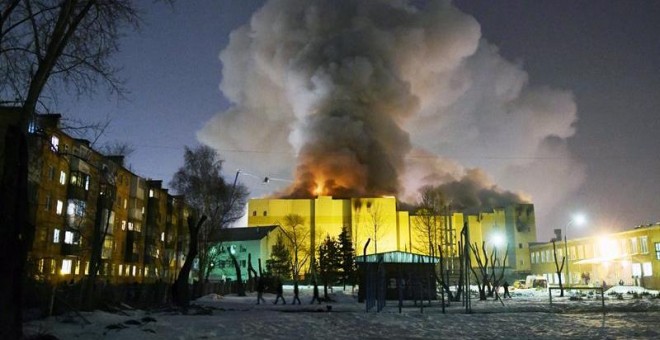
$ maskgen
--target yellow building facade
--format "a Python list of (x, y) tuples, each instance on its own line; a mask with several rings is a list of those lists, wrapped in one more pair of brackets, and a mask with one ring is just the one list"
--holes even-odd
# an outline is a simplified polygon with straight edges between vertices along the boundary
[[(395, 197), (337, 199), (329, 196), (321, 196), (311, 199), (274, 199), (264, 198), (248, 200), (248, 227), (275, 225), (286, 227), (285, 216), (290, 215), (298, 215), (302, 217), (304, 227), (309, 230), (308, 248), (312, 258), (320, 242), (328, 235), (336, 238), (341, 232), (343, 227), (348, 227), (357, 255), (401, 251), (427, 255), (439, 256), (439, 252), (434, 248), (441, 245), (443, 253), (447, 258), (456, 257), (462, 228), (466, 222), (470, 231), (470, 243), (476, 243), (480, 251), (483, 241), (489, 253), (496, 246), (501, 260), (508, 243), (507, 268), (513, 273), (528, 273), (530, 269), (529, 254), (529, 244), (536, 241), (536, 230), (533, 204), (517, 204), (502, 208), (476, 214), (466, 214), (455, 212), (448, 212), (442, 216), (422, 216), (398, 209), (397, 201)], [(435, 242), (429, 242), (430, 234)]]
[[(562, 278), (569, 278), (569, 284), (581, 284), (600, 285), (604, 283), (609, 286), (621, 283), (628, 285), (637, 285), (656, 290), (660, 289), (660, 224), (638, 226), (632, 230), (569, 240), (565, 243), (561, 240), (555, 243), (558, 262), (560, 263), (567, 250), (568, 270), (564, 269), (562, 273)], [(545, 276), (550, 284), (558, 284), (559, 276), (556, 271), (552, 242), (535, 244), (531, 246), (532, 273)]]

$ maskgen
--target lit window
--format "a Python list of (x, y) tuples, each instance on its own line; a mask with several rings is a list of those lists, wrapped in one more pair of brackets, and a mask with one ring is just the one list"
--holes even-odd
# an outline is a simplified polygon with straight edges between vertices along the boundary
[(45, 263), (44, 259), (40, 259), (38, 262), (38, 272), (40, 273), (44, 273), (44, 263)]
[(51, 150), (55, 152), (57, 152), (59, 148), (59, 138), (56, 136), (52, 136), (51, 139)]
[(59, 243), (60, 241), (60, 230), (58, 229), (54, 229), (53, 236), (53, 243)]
[(87, 176), (85, 178), (85, 182), (84, 186), (86, 191), (88, 191), (89, 190), (90, 178), (91, 177)]
[(132, 276), (136, 276), (137, 267), (134, 265), (132, 268)]
[(128, 222), (128, 230), (131, 231), (134, 229), (134, 225), (133, 222)]
[(61, 273), (62, 275), (66, 275), (71, 274), (72, 262), (72, 260), (66, 259), (62, 261)]
[(123, 220), (121, 222), (121, 228), (122, 230), (126, 230), (126, 222), (127, 221)]
[(643, 274), (644, 277), (648, 277), (652, 276), (652, 266), (651, 262), (646, 262), (642, 264)]
[(51, 259), (50, 266), (50, 273), (55, 275), (57, 266), (57, 261), (55, 259)]
[(165, 240), (165, 234), (163, 231), (161, 234), (161, 241), (164, 242)]
[(648, 249), (648, 237), (646, 236), (642, 236), (639, 238), (641, 253), (644, 254), (648, 254), (649, 250)]
[(66, 173), (63, 171), (61, 171), (60, 174), (60, 178), (59, 180), (60, 184), (65, 185), (66, 183)]
[(79, 275), (80, 273), (80, 265), (82, 261), (76, 261), (75, 270), (75, 275)]
[(65, 231), (64, 243), (67, 244), (74, 244), (74, 233), (70, 231)]
[(124, 265), (120, 264), (118, 266), (118, 275), (121, 276), (123, 275), (123, 266)]
[(154, 197), (154, 193), (153, 189), (150, 189), (149, 192), (149, 197), (152, 198)]

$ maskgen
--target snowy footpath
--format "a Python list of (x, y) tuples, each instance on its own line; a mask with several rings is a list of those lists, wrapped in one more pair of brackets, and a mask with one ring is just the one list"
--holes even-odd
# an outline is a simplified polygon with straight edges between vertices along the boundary
[[(387, 306), (379, 313), (365, 311), (365, 305), (359, 302), (351, 292), (336, 287), (332, 303), (310, 304), (311, 290), (303, 289), (301, 293), (302, 305), (273, 305), (274, 295), (264, 294), (268, 303), (256, 305), (256, 294), (249, 294), (245, 297), (209, 295), (196, 300), (188, 316), (169, 310), (144, 311), (126, 309), (112, 313), (100, 311), (54, 317), (25, 323), (25, 335), (52, 334), (61, 339), (328, 339), (428, 339), (451, 338), (498, 339), (660, 339), (660, 299), (626, 297), (622, 300), (606, 296), (604, 311), (601, 301), (594, 298), (575, 300), (555, 297), (551, 306), (546, 292), (513, 292), (513, 298), (500, 301), (472, 301), (472, 314), (465, 314), (465, 308), (459, 303), (452, 303), (443, 315), (440, 301), (433, 301), (423, 307), (407, 301), (400, 314), (397, 301), (387, 301)], [(288, 302), (293, 298), (290, 287), (284, 292)]]

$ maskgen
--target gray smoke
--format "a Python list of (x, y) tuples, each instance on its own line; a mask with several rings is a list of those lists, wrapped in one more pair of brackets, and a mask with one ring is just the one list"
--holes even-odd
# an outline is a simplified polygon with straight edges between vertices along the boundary
[[(296, 179), (294, 184), (280, 191), (281, 196), (308, 197), (320, 194), (343, 196), (397, 195), (410, 201), (416, 200), (418, 189), (425, 185), (442, 185), (448, 189), (471, 188), (473, 202), (521, 201), (532, 199), (540, 211), (547, 210), (582, 182), (584, 170), (566, 150), (566, 139), (573, 135), (577, 114), (572, 95), (566, 91), (529, 87), (526, 73), (521, 67), (502, 58), (495, 47), (481, 38), (480, 26), (474, 18), (462, 12), (446, 1), (421, 2), (417, 1), (347, 1), (272, 0), (256, 12), (248, 23), (231, 33), (229, 45), (220, 54), (223, 65), (222, 93), (234, 104), (232, 108), (215, 116), (199, 133), (199, 140), (216, 148), (227, 160), (227, 165), (280, 177)], [(548, 179), (565, 177), (560, 183)]]

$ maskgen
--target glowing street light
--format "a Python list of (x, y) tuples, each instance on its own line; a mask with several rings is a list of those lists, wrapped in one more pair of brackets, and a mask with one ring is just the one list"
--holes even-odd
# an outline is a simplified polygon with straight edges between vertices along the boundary
[(580, 213), (573, 216), (565, 226), (564, 229), (565, 256), (566, 260), (566, 281), (567, 285), (571, 283), (569, 265), (570, 260), (568, 255), (567, 240), (567, 233), (568, 227), (572, 225), (581, 226), (586, 224), (587, 219), (585, 215)]
[(491, 243), (492, 243), (494, 247), (499, 248), (503, 247), (505, 245), (506, 241), (504, 235), (500, 233), (495, 233), (491, 235)]

